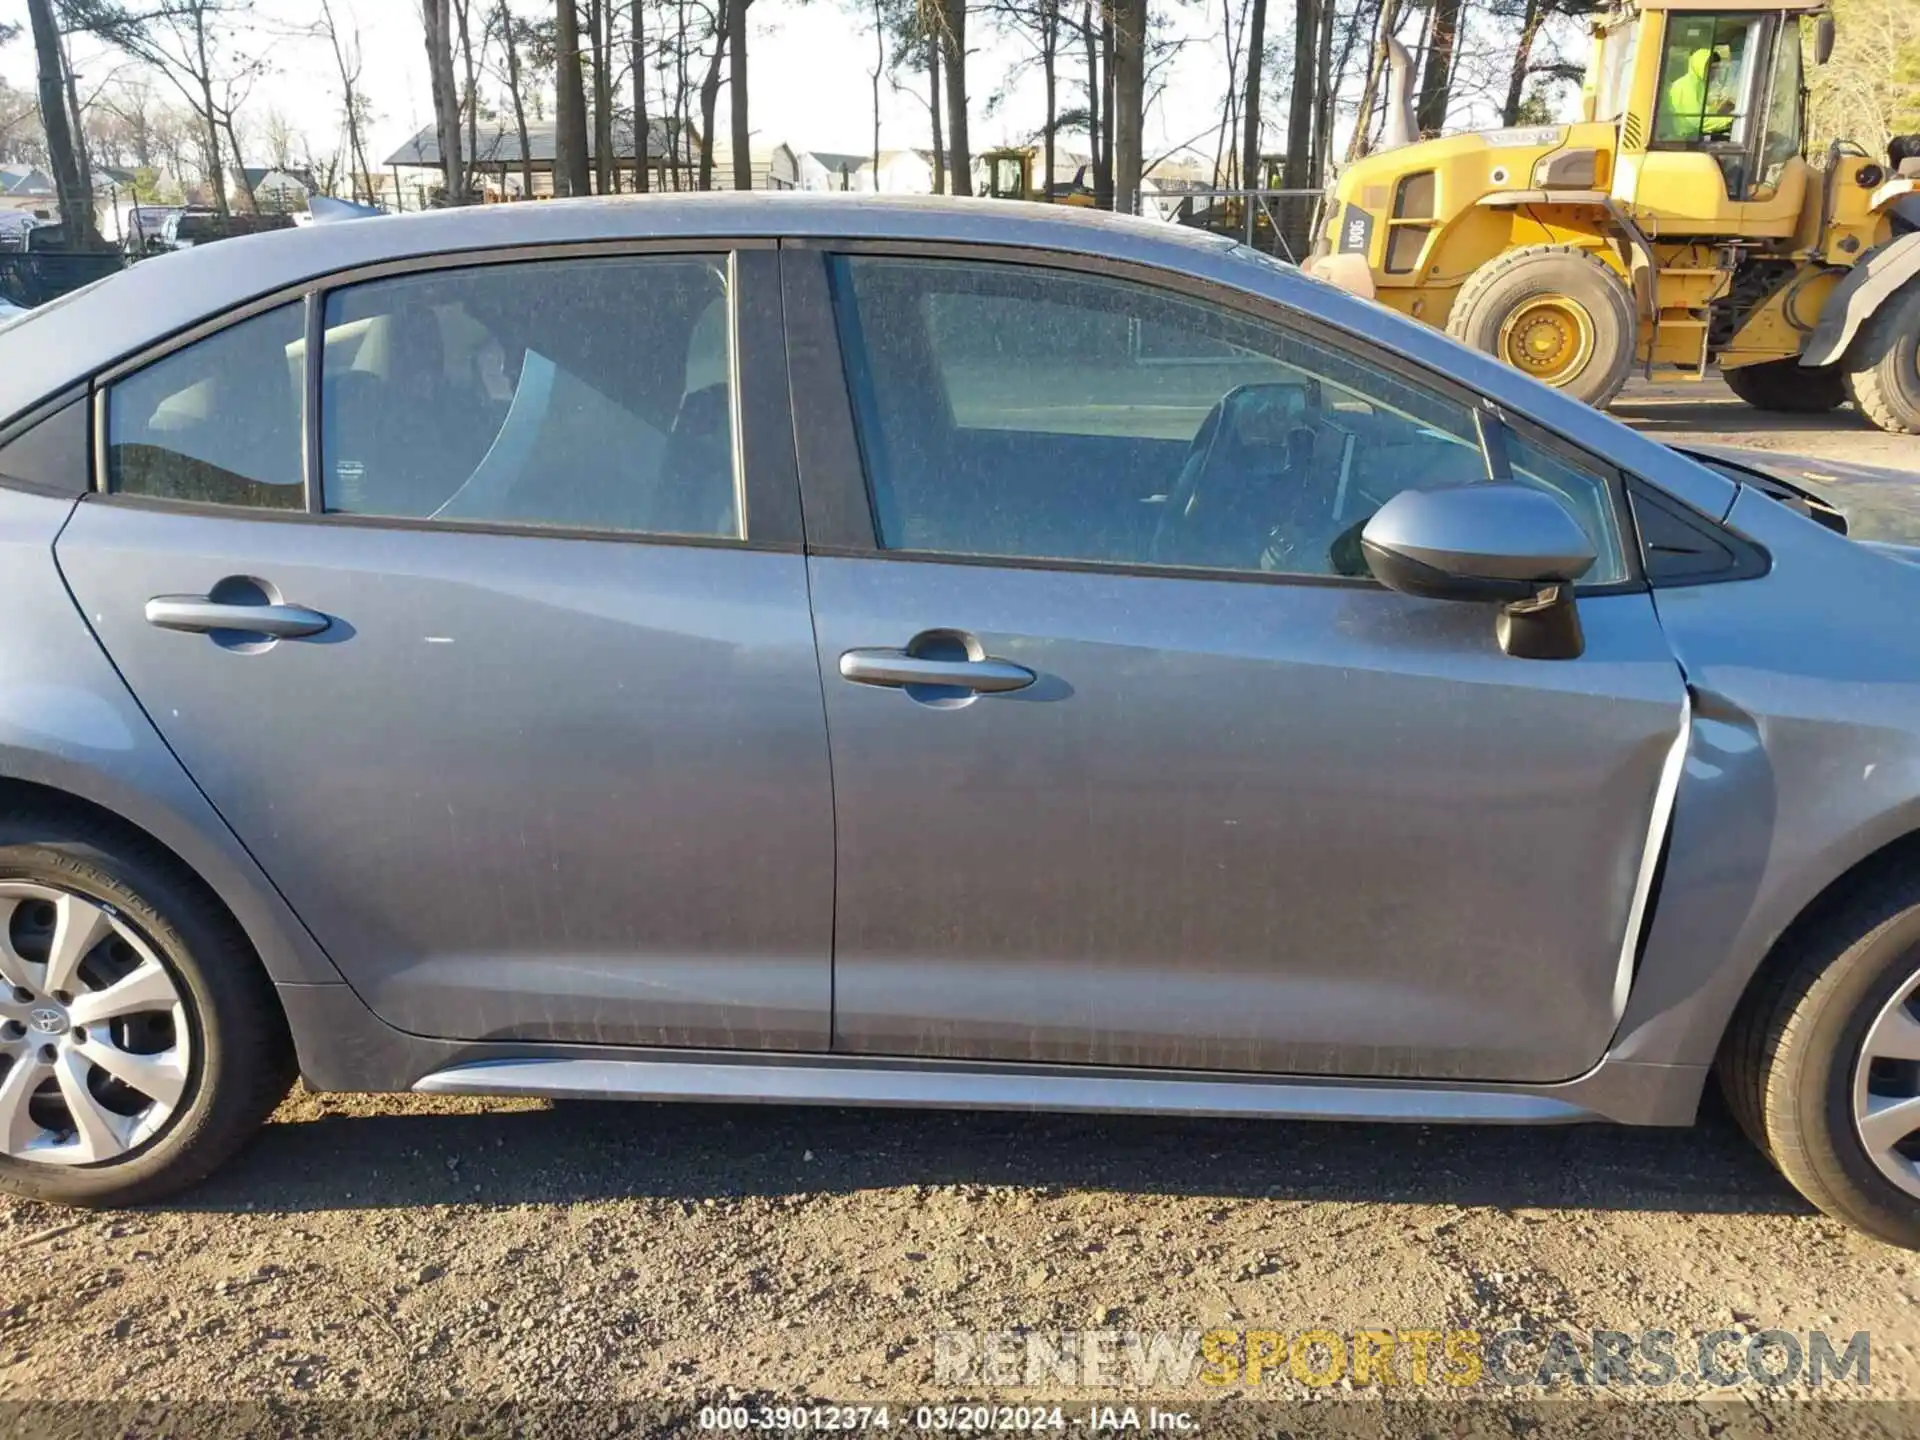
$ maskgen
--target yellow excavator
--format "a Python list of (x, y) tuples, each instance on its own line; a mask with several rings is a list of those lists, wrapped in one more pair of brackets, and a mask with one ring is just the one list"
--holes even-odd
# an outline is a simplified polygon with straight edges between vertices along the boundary
[(1414, 140), (1405, 48), (1392, 44), (1386, 147), (1351, 164), (1330, 184), (1308, 270), (1430, 324), (1594, 405), (1606, 405), (1636, 366), (1650, 376), (1702, 377), (1716, 365), (1739, 397), (1762, 410), (1823, 411), (1850, 399), (1871, 422), (1894, 433), (1920, 433), (1920, 137), (1899, 137), (1885, 157), (1840, 140), (1808, 158), (1803, 52), (1824, 65), (1834, 45), (1834, 23), (1822, 0), (1626, 0), (1596, 24), (1579, 121)]

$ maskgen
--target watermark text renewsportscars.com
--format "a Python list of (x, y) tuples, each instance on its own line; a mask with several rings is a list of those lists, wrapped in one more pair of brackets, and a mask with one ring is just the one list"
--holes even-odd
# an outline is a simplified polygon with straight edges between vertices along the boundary
[(1871, 1332), (1714, 1329), (1704, 1332), (1588, 1330), (1361, 1329), (1350, 1331), (1242, 1327), (1180, 1330), (946, 1331), (933, 1336), (933, 1380), (937, 1385), (1134, 1390), (1191, 1385), (1254, 1388), (1269, 1384), (1386, 1389), (1570, 1386), (1600, 1388), (1849, 1386), (1863, 1392), (1871, 1380)]

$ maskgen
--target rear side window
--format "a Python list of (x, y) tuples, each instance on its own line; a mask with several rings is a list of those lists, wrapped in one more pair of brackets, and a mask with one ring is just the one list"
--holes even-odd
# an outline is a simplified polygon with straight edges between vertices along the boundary
[(107, 397), (107, 479), (111, 491), (180, 501), (295, 509), (303, 505), (301, 438), (304, 307), (295, 301), (238, 323), (172, 353), (110, 386)]
[(345, 288), (327, 296), (321, 426), (322, 499), (328, 512), (432, 520), (505, 523), (642, 533), (740, 538), (742, 516), (736, 484), (727, 270), (719, 257), (650, 256), (544, 262), (441, 270)]

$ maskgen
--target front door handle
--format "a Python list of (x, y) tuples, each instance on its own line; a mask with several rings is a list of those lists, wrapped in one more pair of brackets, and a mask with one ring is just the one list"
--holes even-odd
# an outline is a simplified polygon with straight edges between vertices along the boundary
[(218, 630), (264, 635), (275, 638), (294, 638), (316, 634), (328, 628), (330, 621), (328, 615), (298, 606), (273, 603), (252, 604), (217, 601), (207, 596), (165, 595), (149, 598), (144, 609), (147, 622), (160, 628), (193, 633), (205, 633)]
[(921, 657), (896, 648), (864, 648), (845, 651), (838, 662), (841, 677), (856, 683), (897, 688), (916, 685), (956, 687), (982, 693), (999, 693), (1021, 689), (1035, 683), (1036, 673), (1017, 664), (989, 657), (977, 659)]

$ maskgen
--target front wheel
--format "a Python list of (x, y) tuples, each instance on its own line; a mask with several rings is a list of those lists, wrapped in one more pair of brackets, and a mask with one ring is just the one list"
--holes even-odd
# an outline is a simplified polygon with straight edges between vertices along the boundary
[(1920, 434), (1920, 278), (1912, 279), (1887, 298), (1862, 326), (1848, 350), (1844, 362), (1847, 388), (1858, 409), (1880, 430), (1901, 434)]
[(125, 1205), (159, 1198), (202, 1178), (244, 1142), (286, 1093), (293, 1079), (291, 1045), (270, 985), (233, 921), (162, 852), (140, 841), (55, 815), (0, 814), (0, 1192), (69, 1205)]
[(1736, 397), (1758, 410), (1787, 413), (1825, 413), (1838, 407), (1848, 398), (1844, 376), (1839, 366), (1802, 367), (1792, 358), (1726, 369), (1722, 376)]
[(1729, 1029), (1717, 1066), (1723, 1090), (1742, 1125), (1806, 1199), (1837, 1218), (1893, 1244), (1920, 1249), (1920, 882), (1887, 871), (1815, 920), (1791, 930)]
[(1634, 356), (1637, 322), (1633, 298), (1621, 276), (1588, 250), (1569, 245), (1528, 246), (1496, 257), (1468, 276), (1448, 316), (1447, 329), (1450, 336), (1582, 401), (1603, 409), (1625, 384)]

